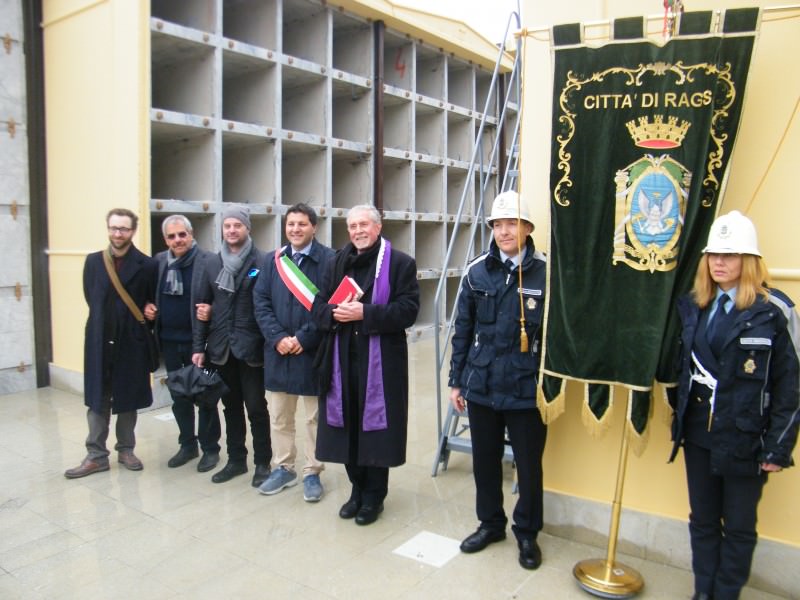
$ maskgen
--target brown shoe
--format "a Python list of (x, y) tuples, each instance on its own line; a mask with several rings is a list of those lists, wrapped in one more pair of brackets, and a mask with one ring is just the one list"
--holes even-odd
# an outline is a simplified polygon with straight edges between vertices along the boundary
[(122, 451), (118, 453), (118, 461), (126, 468), (133, 471), (139, 471), (143, 469), (143, 464), (140, 459), (136, 457), (132, 451)]
[(109, 466), (108, 462), (97, 462), (87, 457), (82, 462), (79, 466), (66, 470), (64, 476), (69, 479), (81, 478), (95, 473), (109, 470)]

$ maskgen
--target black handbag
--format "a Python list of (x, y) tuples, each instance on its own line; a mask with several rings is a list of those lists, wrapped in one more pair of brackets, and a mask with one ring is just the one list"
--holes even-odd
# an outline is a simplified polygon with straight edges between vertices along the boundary
[(179, 369), (169, 372), (167, 378), (167, 386), (174, 398), (179, 397), (190, 399), (197, 405), (215, 406), (220, 397), (228, 393), (229, 389), (222, 378), (218, 371), (206, 368), (200, 368), (192, 363)]
[(128, 293), (122, 285), (112, 263), (110, 252), (103, 251), (103, 255), (104, 263), (109, 277), (115, 289), (136, 320), (142, 327), (146, 345), (149, 372), (153, 372), (157, 370), (160, 364), (160, 356), (158, 346), (153, 329), (146, 321), (141, 311), (136, 305)]

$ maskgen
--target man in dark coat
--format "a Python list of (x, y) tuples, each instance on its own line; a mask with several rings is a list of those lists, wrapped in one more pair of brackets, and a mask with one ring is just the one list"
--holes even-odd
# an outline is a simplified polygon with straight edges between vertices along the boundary
[[(149, 304), (145, 309), (145, 318), (155, 320), (156, 330), (167, 373), (192, 364), (192, 324), (195, 314), (192, 287), (199, 280), (203, 261), (208, 254), (199, 247), (193, 237), (193, 228), (188, 218), (183, 215), (170, 215), (162, 223), (162, 233), (168, 249), (154, 256), (159, 266), (156, 291), (157, 304)], [(172, 411), (179, 429), (179, 451), (166, 462), (169, 468), (179, 467), (199, 456), (198, 441), (204, 455), (197, 464), (198, 472), (206, 472), (214, 468), (219, 460), (221, 429), (216, 403), (201, 402), (197, 407), (198, 417), (197, 433), (195, 433), (195, 405), (193, 398), (173, 393)]]
[[(513, 514), (513, 529), (519, 548), (519, 564), (526, 569), (537, 569), (543, 561), (536, 537), (543, 526), (543, 482), (542, 459), (546, 438), (546, 429), (536, 404), (535, 393), (539, 366), (546, 271), (545, 257), (535, 249), (531, 235), (534, 227), (526, 206), (513, 190), (496, 196), (488, 222), (494, 236), (488, 251), (471, 262), (462, 284), (458, 302), (449, 378), (450, 398), (454, 408), (461, 413), (468, 407), (476, 496), (476, 511), (480, 524), (476, 531), (463, 540), (460, 549), (466, 553), (480, 552), (488, 545), (506, 539), (507, 518), (503, 506), (502, 463), (506, 432), (512, 447), (517, 470), (519, 495)], [(524, 317), (524, 337), (520, 319)]]
[(110, 244), (108, 249), (87, 255), (83, 273), (84, 296), (90, 309), (85, 332), (84, 363), (84, 392), (89, 432), (86, 441), (87, 455), (80, 465), (65, 472), (66, 478), (78, 478), (109, 469), (109, 452), (106, 445), (112, 413), (116, 415), (116, 447), (119, 462), (128, 469), (138, 471), (144, 467), (134, 453), (137, 410), (151, 405), (150, 362), (145, 326), (136, 320), (113, 286), (105, 265), (103, 253), (109, 254), (120, 282), (140, 311), (154, 299), (156, 262), (135, 248), (131, 240), (137, 231), (138, 217), (128, 209), (111, 209), (106, 218)]
[(264, 261), (264, 254), (256, 248), (250, 236), (251, 225), (249, 212), (246, 207), (232, 206), (222, 213), (223, 244), (219, 253), (206, 258), (196, 289), (196, 318), (193, 324), (193, 363), (203, 368), (207, 361), (218, 370), (230, 391), (222, 397), (226, 427), (228, 463), (211, 477), (214, 483), (222, 483), (247, 472), (247, 459), (245, 409), (249, 420), (253, 444), (255, 468), (252, 485), (257, 488), (266, 480), (270, 471), (271, 452), (268, 411), (264, 391), (263, 348), (264, 341), (254, 315), (252, 290)]
[[(317, 459), (344, 463), (352, 486), (350, 499), (340, 508), (339, 516), (345, 519), (355, 518), (357, 524), (366, 525), (374, 522), (383, 509), (383, 502), (388, 492), (389, 468), (405, 463), (406, 452), (408, 405), (408, 354), (405, 329), (414, 324), (419, 310), (419, 292), (416, 264), (413, 258), (391, 247), (390, 242), (381, 236), (381, 219), (377, 209), (368, 205), (358, 205), (349, 211), (346, 221), (351, 242), (339, 251), (327, 270), (312, 309), (319, 328), (327, 334), (324, 346), (317, 352), (321, 388), (317, 445)], [(348, 294), (343, 302), (331, 304), (327, 301), (346, 276), (352, 278), (364, 295)]]
[(325, 465), (315, 458), (319, 389), (313, 361), (321, 336), (312, 318), (310, 309), (322, 271), (334, 254), (333, 250), (315, 240), (317, 216), (313, 208), (301, 202), (289, 208), (286, 215), (285, 231), (289, 244), (268, 255), (254, 290), (255, 315), (264, 337), (264, 375), (268, 398), (272, 446), (275, 468), (259, 489), (263, 495), (272, 495), (297, 483), (295, 464), (297, 451), (295, 443), (295, 420), (298, 401), (303, 403), (305, 411), (305, 425), (303, 483), (305, 502), (318, 502), (324, 493), (319, 476)]

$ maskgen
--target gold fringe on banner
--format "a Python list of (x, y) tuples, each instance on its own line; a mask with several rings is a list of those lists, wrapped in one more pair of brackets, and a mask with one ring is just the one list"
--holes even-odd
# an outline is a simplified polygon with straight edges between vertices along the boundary
[(537, 406), (540, 412), (544, 424), (549, 424), (556, 420), (565, 410), (565, 404), (566, 400), (565, 393), (566, 383), (562, 378), (560, 390), (556, 397), (549, 402), (547, 402), (541, 386), (537, 386)]
[(584, 383), (584, 397), (581, 414), (583, 424), (592, 438), (597, 438), (605, 434), (609, 427), (611, 417), (613, 413), (614, 401), (614, 386), (607, 386), (609, 395), (608, 406), (599, 420), (590, 408), (590, 400), (589, 383)]
[[(626, 427), (629, 434), (629, 440), (630, 448), (637, 457), (641, 457), (647, 446), (649, 439), (651, 428), (650, 426), (646, 427), (643, 433), (639, 434), (631, 422), (633, 401), (633, 390), (628, 390), (628, 403), (625, 427)], [(652, 400), (649, 405), (648, 422), (652, 419), (653, 409), (653, 404)]]

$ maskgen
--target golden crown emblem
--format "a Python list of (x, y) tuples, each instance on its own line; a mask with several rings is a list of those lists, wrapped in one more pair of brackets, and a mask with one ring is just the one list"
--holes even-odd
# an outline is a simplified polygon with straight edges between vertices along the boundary
[(679, 121), (677, 117), (668, 117), (665, 123), (663, 115), (654, 115), (652, 124), (646, 116), (625, 123), (636, 146), (654, 149), (668, 149), (680, 146), (684, 139), (691, 123), (683, 120)]

